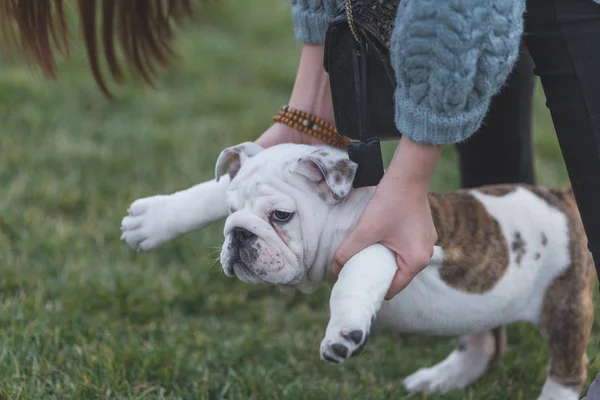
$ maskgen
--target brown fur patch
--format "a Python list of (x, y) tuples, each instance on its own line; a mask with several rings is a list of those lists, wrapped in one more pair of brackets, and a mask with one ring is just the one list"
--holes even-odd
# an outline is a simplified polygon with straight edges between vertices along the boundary
[[(438, 235), (437, 245), (444, 249), (444, 262), (440, 270), (441, 278), (450, 286), (471, 293), (483, 293), (492, 289), (504, 274), (509, 264), (509, 250), (498, 222), (487, 212), (482, 204), (467, 189), (444, 194), (430, 194), (429, 198), (433, 219)], [(510, 191), (497, 189), (496, 193), (507, 193)], [(489, 190), (494, 191), (493, 186)]]
[(488, 195), (495, 196), (499, 197), (504, 196), (513, 192), (516, 190), (517, 186), (513, 184), (500, 184), (498, 185), (493, 185), (481, 187), (476, 189), (478, 191)]
[(544, 196), (566, 215), (568, 219), (570, 264), (567, 270), (553, 282), (546, 294), (542, 307), (540, 329), (549, 346), (549, 374), (552, 379), (565, 385), (580, 387), (584, 384), (587, 378), (587, 369), (588, 361), (586, 353), (586, 348), (589, 343), (593, 321), (593, 282), (595, 274), (591, 254), (588, 250), (585, 234), (573, 196), (572, 191), (568, 190), (539, 190), (536, 194)]
[(564, 199), (562, 200), (555, 194), (561, 191), (548, 190), (541, 187), (531, 186), (527, 186), (527, 189), (531, 191), (546, 202), (550, 206), (561, 210), (564, 204)]

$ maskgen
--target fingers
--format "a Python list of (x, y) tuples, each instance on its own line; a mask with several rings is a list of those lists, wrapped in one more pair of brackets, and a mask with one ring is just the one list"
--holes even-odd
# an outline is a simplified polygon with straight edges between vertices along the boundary
[(405, 273), (405, 272), (399, 269), (396, 273), (385, 297), (385, 300), (389, 300), (394, 297), (407, 286), (411, 282), (415, 275)]
[[(396, 262), (398, 266), (398, 269), (393, 279), (389, 289), (384, 300), (389, 300), (392, 298), (408, 286), (412, 279), (428, 265), (430, 259), (427, 259), (423, 256), (417, 257), (409, 264), (398, 255), (396, 257)], [(422, 254), (428, 254), (427, 252)]]
[(341, 270), (342, 267), (356, 254), (373, 244), (378, 242), (376, 235), (365, 235), (362, 230), (354, 228), (343, 243), (338, 248), (334, 256), (333, 269), (333, 273), (337, 276)]

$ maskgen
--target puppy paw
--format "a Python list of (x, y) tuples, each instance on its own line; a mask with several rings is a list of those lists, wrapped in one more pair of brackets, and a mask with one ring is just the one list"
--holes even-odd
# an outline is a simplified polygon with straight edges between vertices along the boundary
[(362, 351), (368, 342), (371, 324), (349, 324), (345, 326), (340, 325), (329, 322), (325, 336), (321, 343), (320, 350), (321, 359), (331, 363), (338, 364), (342, 363), (347, 359), (359, 355)]
[[(579, 389), (574, 387), (561, 384), (548, 377), (538, 398), (538, 400), (576, 400), (580, 398), (579, 393)], [(593, 383), (588, 392), (587, 396), (582, 399), (583, 400), (589, 399), (590, 400), (599, 399), (598, 394), (599, 393), (594, 390)]]
[(429, 368), (423, 368), (406, 378), (403, 383), (404, 387), (410, 392), (424, 391), (444, 394), (450, 391), (464, 388), (479, 378), (486, 370), (495, 352), (495, 338), (491, 331), (461, 336), (460, 345), (455, 349), (441, 362)]
[(430, 368), (423, 368), (409, 376), (402, 382), (407, 391), (411, 392), (426, 391), (430, 393), (439, 393), (444, 394), (453, 390), (463, 389), (482, 375), (487, 367), (487, 359), (476, 359), (467, 357), (459, 351), (455, 351), (444, 361)]
[(441, 370), (438, 368), (432, 367), (434, 368), (423, 368), (409, 376), (404, 380), (403, 384), (407, 391), (411, 392), (426, 391), (432, 393), (440, 393), (444, 394), (452, 390), (461, 388), (464, 386), (464, 382), (454, 381), (455, 376), (448, 370)]
[(128, 210), (128, 215), (123, 218), (121, 225), (122, 234), (121, 239), (131, 248), (138, 251), (146, 251), (156, 248), (179, 235), (180, 230), (178, 225), (181, 218), (177, 212), (178, 208), (177, 201), (172, 195), (158, 195), (150, 197), (139, 199), (132, 203)]

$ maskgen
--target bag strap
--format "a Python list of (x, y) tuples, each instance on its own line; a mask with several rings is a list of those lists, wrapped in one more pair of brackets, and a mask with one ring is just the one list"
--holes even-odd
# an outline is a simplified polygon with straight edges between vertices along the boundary
[(361, 41), (354, 23), (351, 7), (350, 0), (345, 0), (347, 18), (349, 27), (357, 45), (353, 52), (351, 57), (353, 66), (353, 78), (357, 104), (359, 132), (359, 142), (352, 142), (347, 145), (349, 158), (358, 165), (353, 184), (353, 188), (375, 186), (380, 182), (384, 172), (380, 143), (378, 139), (369, 139), (367, 130), (369, 126), (368, 121), (369, 117), (368, 96), (367, 49), (368, 43), (363, 40)]
[(352, 55), (354, 78), (355, 93), (356, 93), (358, 105), (358, 113), (359, 135), (360, 140), (364, 141), (368, 140), (367, 123), (369, 117), (367, 103), (367, 82), (368, 82), (366, 53), (365, 48), (366, 44), (360, 41), (360, 45)]
[[(357, 44), (357, 51), (360, 47), (361, 43), (361, 41), (358, 35), (354, 22), (351, 3), (351, 0), (345, 0), (345, 7), (346, 15), (349, 27), (352, 34)], [(360, 56), (360, 51), (359, 54)]]

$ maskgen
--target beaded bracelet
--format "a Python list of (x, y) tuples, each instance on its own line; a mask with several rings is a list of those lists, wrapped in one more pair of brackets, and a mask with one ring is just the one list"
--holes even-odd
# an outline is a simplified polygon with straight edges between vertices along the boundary
[(278, 114), (273, 117), (274, 122), (282, 123), (304, 133), (314, 137), (332, 146), (345, 149), (350, 140), (339, 135), (334, 125), (318, 117), (304, 111), (298, 110), (286, 105), (279, 110)]

